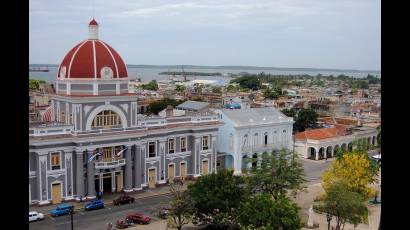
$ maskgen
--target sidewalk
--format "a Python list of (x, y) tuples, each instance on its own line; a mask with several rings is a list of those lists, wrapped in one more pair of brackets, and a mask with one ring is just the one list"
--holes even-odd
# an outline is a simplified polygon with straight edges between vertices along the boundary
[[(168, 185), (163, 185), (156, 188), (149, 189), (145, 189), (141, 191), (126, 193), (128, 195), (135, 198), (136, 199), (140, 199), (168, 194), (170, 193)], [(38, 206), (30, 206), (29, 209), (31, 211), (37, 211), (42, 213), (47, 216), (49, 211), (53, 209), (60, 204), (50, 204), (52, 205)], [(105, 205), (113, 204), (113, 200), (121, 196), (124, 193), (114, 193), (112, 194), (107, 194), (102, 196), (102, 200), (103, 200)], [(90, 201), (77, 202), (79, 201), (68, 201), (63, 203), (71, 204), (74, 206), (74, 210), (81, 210), (83, 209), (85, 204), (89, 202)], [(184, 187), (186, 190), (186, 188), (189, 183), (190, 182), (186, 182), (185, 184), (184, 182)]]

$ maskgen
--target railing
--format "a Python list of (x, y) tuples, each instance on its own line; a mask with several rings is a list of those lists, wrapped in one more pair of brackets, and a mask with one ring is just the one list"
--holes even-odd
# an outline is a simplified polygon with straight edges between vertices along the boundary
[(95, 162), (95, 168), (98, 169), (107, 169), (114, 168), (122, 166), (126, 164), (126, 159), (119, 159), (121, 160), (117, 160), (108, 162)]

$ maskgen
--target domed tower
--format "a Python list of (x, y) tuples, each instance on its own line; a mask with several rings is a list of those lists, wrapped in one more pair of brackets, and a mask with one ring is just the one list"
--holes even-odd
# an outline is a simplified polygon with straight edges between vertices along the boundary
[(58, 69), (56, 80), (56, 94), (52, 97), (53, 119), (51, 120), (71, 124), (79, 131), (101, 129), (124, 128), (131, 127), (136, 125), (137, 98), (136, 95), (128, 93), (128, 75), (125, 63), (119, 54), (111, 46), (99, 39), (98, 31), (100, 26), (94, 18), (87, 24), (89, 29), (88, 38), (74, 46), (64, 57)]

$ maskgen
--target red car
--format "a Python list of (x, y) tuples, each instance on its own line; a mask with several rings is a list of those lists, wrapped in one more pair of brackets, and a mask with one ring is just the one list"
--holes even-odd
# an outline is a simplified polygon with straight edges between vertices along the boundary
[(127, 204), (133, 203), (135, 200), (135, 198), (125, 195), (122, 196), (114, 200), (113, 199), (113, 203), (114, 205)]
[(128, 215), (127, 215), (126, 219), (127, 219), (135, 223), (142, 224), (149, 224), (151, 219), (149, 216), (146, 216), (140, 213), (132, 213)]

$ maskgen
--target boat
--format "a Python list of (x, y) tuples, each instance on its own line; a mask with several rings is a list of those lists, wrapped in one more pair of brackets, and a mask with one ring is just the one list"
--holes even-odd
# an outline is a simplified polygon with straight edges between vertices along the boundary
[(45, 67), (33, 67), (29, 68), (29, 72), (49, 72), (49, 70), (47, 66)]

